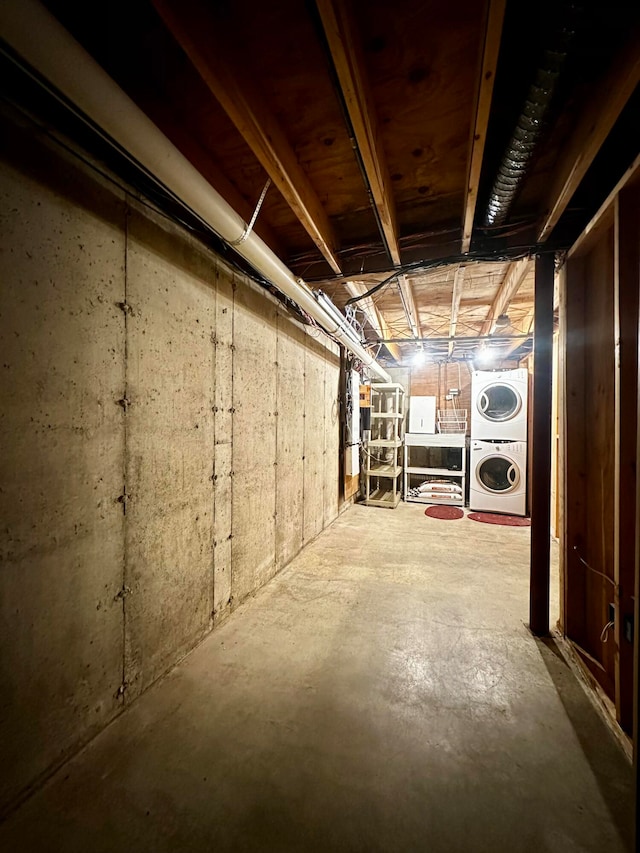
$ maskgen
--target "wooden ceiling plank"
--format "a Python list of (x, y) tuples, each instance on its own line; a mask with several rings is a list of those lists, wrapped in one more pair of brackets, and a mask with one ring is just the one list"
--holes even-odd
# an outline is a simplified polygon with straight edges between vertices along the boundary
[(231, 120), (335, 273), (340, 274), (341, 270), (336, 248), (337, 244), (330, 221), (276, 118), (269, 112), (255, 84), (247, 79), (239, 68), (230, 69), (222, 59), (224, 51), (216, 26), (209, 13), (198, 0), (153, 0), (154, 5), (169, 30), (180, 45), (214, 96)]
[(516, 294), (530, 266), (530, 259), (526, 257), (511, 263), (508, 267), (481, 328), (480, 335), (484, 336), (492, 333), (493, 324), (501, 314), (506, 313), (510, 303)]
[(506, 0), (488, 0), (482, 57), (475, 106), (472, 135), (468, 162), (462, 237), (462, 253), (467, 253), (470, 249), (484, 151), (486, 140), (504, 18), (506, 4)]
[(356, 35), (348, 5), (344, 0), (316, 0), (317, 6), (354, 133), (382, 230), (392, 262), (397, 267), (401, 262), (396, 217), (395, 203), (392, 195), (389, 171), (382, 147), (375, 110), (362, 58), (362, 47)]
[(448, 353), (449, 358), (452, 355), (454, 347), (454, 341), (458, 319), (460, 305), (464, 282), (464, 268), (462, 265), (455, 270), (452, 294), (451, 312), (449, 330), (449, 337), (453, 339), (449, 342)]
[(555, 227), (630, 97), (640, 81), (640, 34), (636, 32), (618, 54), (611, 67), (589, 98), (589, 102), (566, 144), (550, 185), (538, 234), (538, 243), (547, 239)]
[[(390, 330), (385, 318), (376, 306), (370, 296), (369, 298), (360, 300), (358, 304), (365, 314), (371, 326), (381, 339), (388, 339), (394, 337)], [(361, 282), (349, 281), (345, 281), (345, 285), (350, 296), (360, 296), (367, 292), (367, 286)], [(396, 344), (385, 344), (392, 357), (399, 363), (402, 356), (400, 347)]]

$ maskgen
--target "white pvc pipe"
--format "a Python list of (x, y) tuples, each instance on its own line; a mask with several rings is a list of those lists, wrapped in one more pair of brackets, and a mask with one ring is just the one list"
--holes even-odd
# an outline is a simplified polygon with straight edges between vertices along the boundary
[[(246, 223), (145, 114), (133, 102), (38, 0), (0, 0), (0, 36), (13, 50), (201, 218), (226, 242), (237, 241), (244, 231)], [(317, 302), (306, 283), (296, 277), (254, 231), (235, 250), (277, 288), (292, 299), (326, 331), (339, 340), (374, 374), (384, 382), (391, 382), (390, 376), (361, 345), (353, 341), (330, 314)]]

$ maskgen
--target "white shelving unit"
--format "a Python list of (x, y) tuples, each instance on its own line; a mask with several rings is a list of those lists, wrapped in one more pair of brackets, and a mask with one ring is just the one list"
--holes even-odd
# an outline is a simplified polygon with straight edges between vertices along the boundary
[(367, 452), (364, 472), (365, 480), (365, 505), (390, 508), (396, 508), (402, 496), (401, 475), (403, 470), (402, 453), (404, 430), (404, 387), (397, 383), (371, 384), (371, 438), (365, 448)]
[[(404, 438), (404, 501), (432, 504), (440, 504), (464, 506), (466, 477), (466, 442), (464, 434), (427, 434), (407, 433)], [(433, 496), (417, 497), (409, 495), (410, 489), (416, 487), (418, 483), (431, 478), (436, 479), (444, 479), (461, 486), (461, 495), (455, 498), (439, 500)], [(444, 456), (443, 451), (455, 451), (449, 457), (453, 456), (455, 462), (449, 461), (449, 466), (439, 467), (415, 464), (415, 456), (420, 454), (427, 463), (430, 456)], [(435, 449), (440, 449), (435, 453), (430, 453)], [(417, 451), (420, 447), (422, 452)]]

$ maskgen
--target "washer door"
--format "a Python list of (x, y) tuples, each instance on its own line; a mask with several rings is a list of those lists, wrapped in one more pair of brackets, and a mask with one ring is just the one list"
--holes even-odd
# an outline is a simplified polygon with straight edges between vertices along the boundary
[(500, 383), (494, 383), (487, 386), (479, 395), (477, 401), (477, 408), (481, 415), (489, 421), (495, 423), (502, 423), (510, 420), (518, 414), (522, 406), (522, 399), (517, 390), (508, 384)]
[(514, 490), (520, 482), (520, 472), (516, 463), (504, 456), (498, 455), (493, 455), (487, 457), (480, 462), (476, 469), (476, 479), (489, 492), (495, 494), (505, 494)]

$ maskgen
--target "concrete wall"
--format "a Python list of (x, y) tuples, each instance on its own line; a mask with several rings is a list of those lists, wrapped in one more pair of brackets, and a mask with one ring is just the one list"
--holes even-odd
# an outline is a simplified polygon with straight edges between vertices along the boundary
[(270, 295), (232, 271), (180, 229), (135, 204), (73, 160), (39, 143), (30, 131), (11, 127), (0, 132), (1, 411), (0, 416), (1, 465), (0, 676), (3, 688), (0, 698), (0, 808), (4, 808), (86, 742), (192, 647), (247, 596), (263, 585), (338, 514), (338, 351), (327, 339), (298, 325)]

